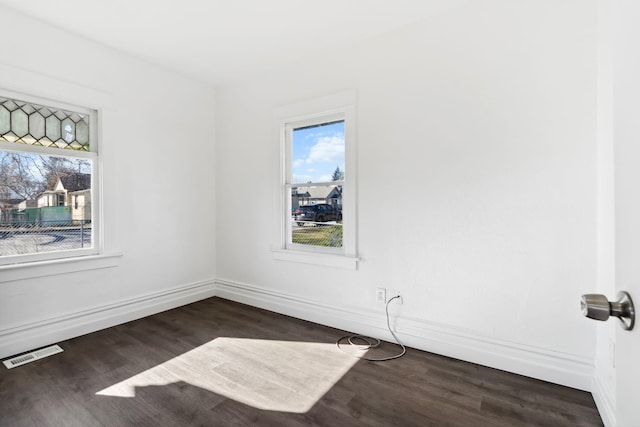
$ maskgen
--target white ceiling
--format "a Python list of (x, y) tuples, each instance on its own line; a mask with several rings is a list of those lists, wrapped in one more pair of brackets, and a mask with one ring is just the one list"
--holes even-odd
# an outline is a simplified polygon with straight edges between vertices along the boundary
[(220, 84), (236, 77), (272, 68), (276, 65), (302, 59), (345, 44), (350, 44), (419, 21), (452, 6), (462, 0), (324, 0), (313, 2), (306, 0), (8, 0), (0, 0), (0, 4), (86, 38), (214, 85)]

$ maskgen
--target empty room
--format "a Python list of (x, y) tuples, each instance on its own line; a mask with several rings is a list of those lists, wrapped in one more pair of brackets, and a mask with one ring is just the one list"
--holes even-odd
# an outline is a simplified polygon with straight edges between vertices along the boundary
[(640, 125), (637, 102), (640, 97), (640, 3), (630, 0), (330, 0), (315, 4), (298, 0), (155, 0), (0, 0), (4, 40), (0, 52), (0, 363), (0, 426), (581, 426), (640, 427), (640, 339), (633, 302), (640, 300), (640, 167)]

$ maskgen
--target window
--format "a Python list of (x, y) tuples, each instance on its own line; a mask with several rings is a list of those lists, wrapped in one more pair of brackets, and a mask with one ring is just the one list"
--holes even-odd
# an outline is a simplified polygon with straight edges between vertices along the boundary
[(315, 119), (310, 122), (290, 123), (286, 125), (287, 150), (290, 154), (287, 161), (288, 168), (287, 179), (285, 186), (286, 198), (291, 204), (291, 217), (287, 229), (287, 247), (300, 249), (321, 248), (328, 252), (343, 253), (343, 241), (342, 194), (345, 170), (345, 122), (341, 115), (337, 115), (338, 120)]
[(286, 108), (281, 119), (281, 141), (283, 165), (282, 200), (281, 216), (282, 220), (280, 249), (274, 251), (277, 259), (307, 262), (324, 265), (351, 267), (356, 265), (355, 217), (355, 130), (354, 97), (350, 94), (342, 94)]
[[(97, 146), (96, 135), (97, 115), (96, 111), (74, 106), (0, 95), (0, 265), (93, 254), (98, 253), (96, 240), (97, 214), (95, 207), (97, 180)], [(79, 196), (83, 202), (78, 204)]]

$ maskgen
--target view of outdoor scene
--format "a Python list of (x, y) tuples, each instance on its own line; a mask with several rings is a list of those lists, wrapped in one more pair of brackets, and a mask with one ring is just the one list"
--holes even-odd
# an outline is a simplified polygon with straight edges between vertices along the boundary
[(66, 157), (58, 157), (20, 152), (0, 151), (0, 256), (21, 255), (92, 247), (91, 197), (91, 160)]
[[(0, 257), (5, 257), (84, 248), (90, 248), (92, 244), (92, 229), (91, 176), (93, 156), (90, 152), (90, 114), (75, 112), (14, 99), (0, 97)], [(65, 155), (73, 152), (78, 153), (82, 152), (88, 155)]]
[(293, 130), (292, 149), (292, 183), (297, 185), (291, 187), (291, 239), (293, 243), (325, 247), (343, 247), (343, 223), (342, 219), (343, 203), (342, 196), (345, 160), (344, 120), (299, 128)]

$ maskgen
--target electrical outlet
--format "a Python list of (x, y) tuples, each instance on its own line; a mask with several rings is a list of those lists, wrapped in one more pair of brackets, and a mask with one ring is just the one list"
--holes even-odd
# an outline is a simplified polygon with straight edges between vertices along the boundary
[(396, 291), (393, 296), (399, 296), (394, 301), (401, 305), (403, 304), (403, 298), (400, 292), (401, 291)]
[(376, 291), (376, 301), (379, 302), (386, 302), (386, 289), (384, 288), (377, 288)]

